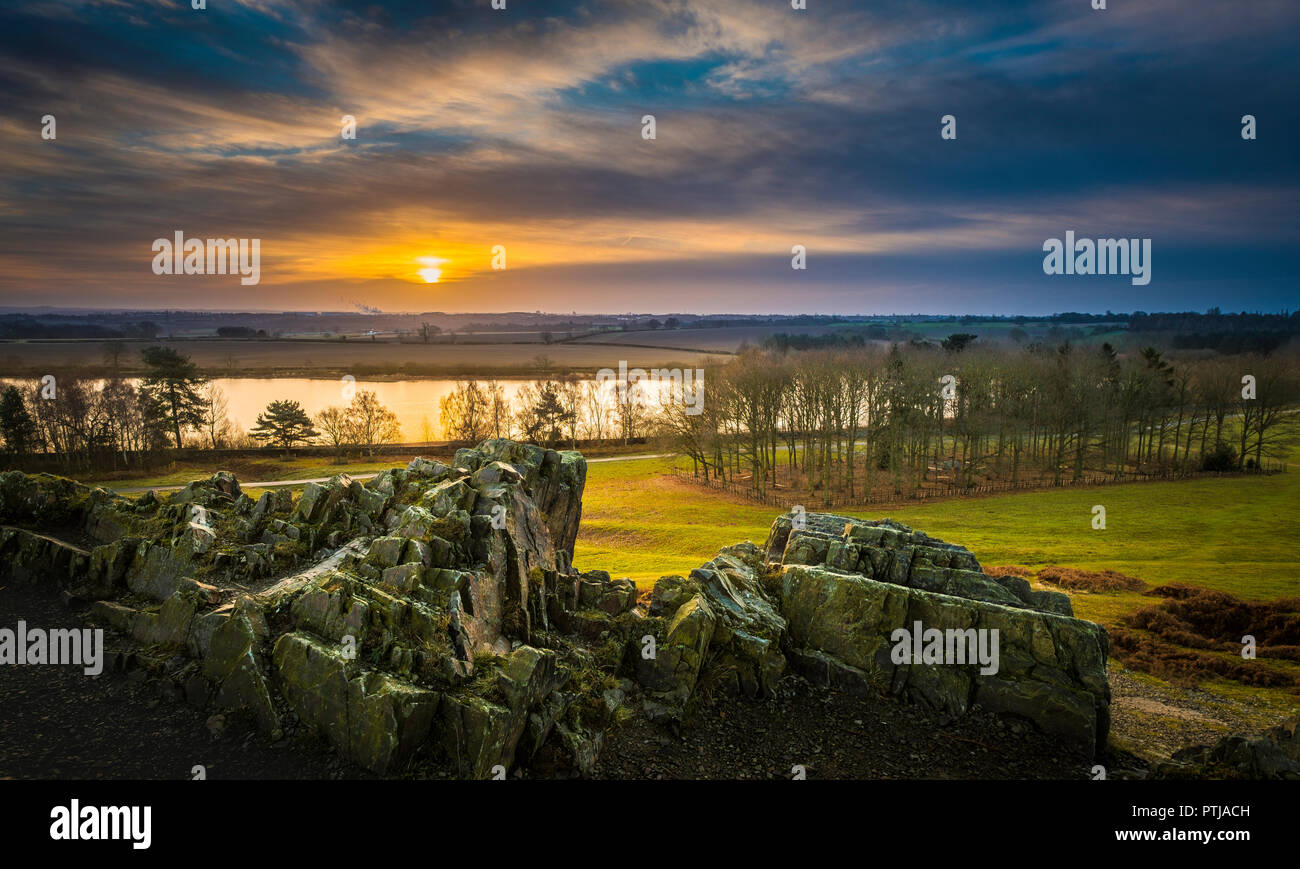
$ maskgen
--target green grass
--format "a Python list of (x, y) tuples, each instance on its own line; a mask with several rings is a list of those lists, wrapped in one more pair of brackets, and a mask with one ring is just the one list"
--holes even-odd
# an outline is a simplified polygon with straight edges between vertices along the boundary
[(761, 544), (777, 511), (771, 508), (740, 502), (718, 493), (699, 490), (665, 475), (675, 464), (671, 458), (589, 464), (581, 527), (575, 550), (575, 564), (581, 569), (605, 569), (616, 577), (630, 577), (641, 587), (649, 587), (662, 575), (686, 573), (713, 557), (720, 547), (748, 539)]
[[(1141, 578), (1151, 585), (1180, 582), (1226, 591), (1245, 599), (1264, 600), (1300, 595), (1300, 574), (1296, 568), (1296, 511), (1300, 503), (1300, 474), (1293, 472), (1265, 477), (1227, 477), (1175, 482), (1122, 484), (1084, 490), (1060, 489), (930, 503), (881, 511), (867, 507), (835, 511), (865, 518), (888, 516), (973, 551), (984, 566), (1021, 565), (1035, 570), (1049, 564), (1092, 570), (1114, 570)], [(674, 460), (654, 459), (590, 465), (575, 564), (581, 569), (604, 569), (648, 589), (661, 574), (685, 574), (712, 558), (721, 547), (747, 539), (762, 544), (778, 509), (747, 503), (730, 495), (696, 488), (664, 474), (675, 465)], [(1296, 697), (1288, 690), (1251, 687), (1215, 678), (1200, 685), (1207, 694), (1247, 705), (1262, 722), (1294, 706)], [(1106, 625), (1118, 625), (1122, 617), (1154, 602), (1139, 592), (1071, 593), (1076, 616)], [(1092, 507), (1099, 504), (1106, 508), (1106, 530), (1092, 530)], [(1289, 460), (1300, 454), (1294, 439)]]
[[(397, 460), (390, 456), (370, 461), (350, 462), (339, 464), (323, 461), (318, 457), (299, 457), (286, 460), (272, 459), (258, 459), (233, 468), (241, 481), (258, 482), (329, 477), (342, 473), (355, 474), (374, 473), (388, 468), (403, 467), (407, 460)], [(85, 477), (84, 482), (115, 488), (132, 488), (182, 486), (196, 479), (204, 479), (219, 470), (229, 469), (230, 462), (173, 462), (164, 470), (157, 471), (147, 476), (116, 479)]]
[[(1227, 591), (1247, 599), (1261, 600), (1300, 594), (1295, 551), (1296, 508), (1300, 505), (1300, 475), (1292, 473), (1265, 477), (1235, 477), (1028, 492), (878, 510), (868, 507), (836, 511), (869, 519), (887, 515), (940, 538), (969, 547), (984, 565), (1018, 564), (1036, 569), (1049, 563), (1092, 570), (1111, 569), (1140, 577), (1152, 585), (1178, 581)], [(674, 462), (657, 459), (591, 465), (575, 562), (584, 569), (600, 568), (649, 586), (659, 575), (687, 572), (712, 557), (721, 546), (748, 539), (762, 544), (777, 509), (746, 503), (726, 494), (697, 489), (663, 475)], [(1107, 622), (1141, 604), (1141, 594), (1075, 594), (1079, 615)], [(1092, 530), (1092, 507), (1099, 504), (1106, 508), (1106, 530)]]

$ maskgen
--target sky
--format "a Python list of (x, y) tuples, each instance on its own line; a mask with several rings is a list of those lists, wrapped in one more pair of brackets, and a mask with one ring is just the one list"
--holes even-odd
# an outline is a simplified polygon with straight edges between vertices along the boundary
[[(1291, 0), (1110, 0), (1102, 11), (1086, 0), (952, 2), (811, 0), (799, 11), (787, 0), (506, 1), (329, 3), (312, 0), (206, 0), (206, 8), (160, 0), (30, 0), (0, 8), (0, 305), (240, 310), (518, 311), (879, 314), (1292, 309), (1298, 307), (1300, 146), (1300, 5)], [(1043, 242), (1070, 231), (1077, 237), (1151, 239), (1151, 282), (1139, 286), (1123, 275), (1045, 275)], [(259, 282), (249, 286), (232, 274), (155, 275), (154, 240), (182, 237), (259, 239)], [(806, 250), (806, 269), (791, 268), (793, 246)], [(1242, 138), (1245, 114), (1254, 115), (1256, 139)], [(942, 137), (944, 115), (955, 117), (955, 138)], [(355, 118), (355, 138), (343, 137), (343, 116)]]

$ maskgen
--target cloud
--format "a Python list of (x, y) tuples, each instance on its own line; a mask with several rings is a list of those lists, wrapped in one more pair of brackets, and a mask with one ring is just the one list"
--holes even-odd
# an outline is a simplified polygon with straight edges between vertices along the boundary
[[(1001, 273), (947, 288), (954, 302), (1028, 280), (1041, 239), (1064, 232), (1154, 237), (1158, 254), (1195, 242), (1247, 273), (1251, 257), (1285, 255), (1297, 234), (1296, 61), (1286, 39), (1300, 17), (1291, 5), (1267, 1), (1206, 21), (1170, 0), (1093, 12), (1080, 2), (976, 4), (819, 2), (806, 12), (740, 0), (513, 4), (503, 13), (479, 3), (243, 3), (197, 12), (186, 4), (44, 3), (0, 13), (0, 302), (201, 305), (211, 294), (160, 283), (149, 270), (151, 240), (172, 234), (263, 238), (263, 286), (221, 285), (232, 306), (290, 307), (341, 283), (366, 282), (385, 308), (412, 302), (419, 255), (448, 258), (440, 293), (463, 292), (490, 278), (485, 251), (500, 243), (512, 250), (509, 282), (536, 279), (530, 307), (575, 307), (542, 270), (561, 269), (570, 287), (646, 287), (662, 274), (693, 296), (753, 279), (747, 257), (785, 259), (793, 242), (824, 255), (911, 261), (916, 281), (899, 272), (888, 286), (919, 285), (933, 257), (984, 255)], [(810, 268), (806, 304), (840, 305), (851, 288), (883, 285), (870, 270), (825, 276)], [(761, 280), (729, 302), (759, 311), (785, 301)], [(1244, 290), (1257, 306), (1277, 307), (1289, 292), (1270, 283)], [(1238, 119), (1249, 111), (1260, 119), (1261, 139), (1243, 143)], [(1156, 281), (1145, 291), (1173, 306), (1181, 290)], [(940, 140), (939, 117), (957, 115), (958, 140)], [(681, 265), (725, 262), (735, 280)], [(39, 118), (58, 117), (58, 140), (41, 140)], [(641, 139), (643, 114), (656, 115), (658, 139)], [(344, 114), (357, 118), (356, 141), (338, 136)]]

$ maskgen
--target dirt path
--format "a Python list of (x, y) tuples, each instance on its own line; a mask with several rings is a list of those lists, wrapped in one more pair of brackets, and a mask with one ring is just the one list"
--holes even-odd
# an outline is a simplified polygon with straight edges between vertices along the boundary
[(1118, 666), (1112, 666), (1107, 674), (1112, 691), (1112, 742), (1149, 760), (1167, 758), (1175, 751), (1188, 745), (1211, 745), (1228, 732), (1257, 733), (1282, 722), (1287, 714), (1206, 691), (1170, 685)]

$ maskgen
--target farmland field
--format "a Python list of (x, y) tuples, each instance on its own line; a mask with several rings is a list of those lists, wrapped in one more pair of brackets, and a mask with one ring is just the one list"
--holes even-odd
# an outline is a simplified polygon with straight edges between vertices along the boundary
[[(555, 370), (592, 375), (603, 367), (617, 368), (620, 359), (635, 367), (703, 367), (724, 357), (670, 349), (620, 348), (574, 343), (436, 343), (424, 344), (361, 340), (215, 340), (129, 341), (121, 358), (123, 375), (143, 374), (138, 350), (151, 345), (171, 346), (192, 359), (208, 376), (245, 377), (302, 376), (335, 377), (350, 373), (359, 378), (389, 379), (464, 374), (479, 377), (533, 374), (538, 356), (546, 356)], [(103, 341), (6, 341), (0, 345), (0, 377), (39, 376), (49, 373), (102, 373)]]
[(609, 332), (591, 335), (576, 339), (572, 343), (582, 345), (606, 344), (647, 345), (669, 348), (679, 348), (726, 353), (736, 352), (744, 343), (755, 345), (774, 334), (783, 332), (810, 335), (820, 335), (842, 330), (853, 324), (839, 324), (831, 326), (808, 326), (788, 324), (772, 325), (751, 325), (734, 327), (620, 332)]

